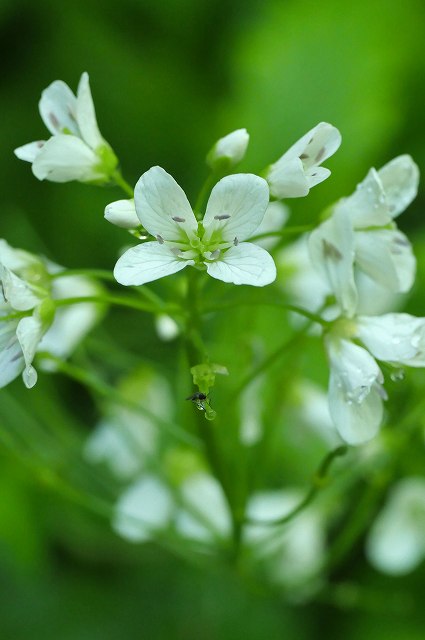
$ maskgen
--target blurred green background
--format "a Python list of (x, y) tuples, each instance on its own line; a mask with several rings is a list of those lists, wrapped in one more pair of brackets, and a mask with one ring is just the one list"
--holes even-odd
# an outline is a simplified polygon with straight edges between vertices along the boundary
[[(122, 196), (117, 188), (98, 189), (77, 183), (60, 185), (36, 181), (27, 165), (13, 157), (13, 148), (46, 135), (36, 107), (42, 89), (59, 77), (75, 89), (82, 71), (89, 71), (100, 130), (119, 156), (125, 177), (132, 185), (151, 165), (160, 164), (175, 177), (193, 200), (206, 174), (204, 156), (214, 141), (234, 129), (246, 126), (251, 136), (249, 151), (240, 170), (258, 171), (275, 159), (310, 128), (324, 119), (342, 130), (343, 146), (327, 163), (334, 175), (304, 199), (291, 203), (293, 225), (315, 220), (323, 207), (342, 195), (349, 194), (371, 166), (379, 167), (399, 153), (410, 153), (423, 171), (425, 167), (425, 4), (420, 0), (360, 0), (346, 5), (338, 0), (233, 0), (122, 0), (118, 2), (95, 0), (54, 3), (48, 0), (0, 0), (0, 91), (1, 235), (14, 246), (41, 253), (68, 267), (112, 268), (120, 247), (128, 242), (128, 236), (102, 220), (105, 204)], [(291, 607), (276, 594), (245, 584), (227, 569), (201, 570), (152, 545), (132, 547), (105, 530), (104, 522), (48, 491), (49, 448), (58, 424), (63, 426), (60, 437), (73, 441), (73, 433), (87, 434), (97, 419), (97, 410), (87, 392), (63, 379), (43, 376), (34, 392), (23, 389), (20, 380), (0, 392), (0, 420), (3, 427), (24, 434), (31, 433), (45, 471), (35, 473), (5, 449), (0, 459), (0, 639), (118, 640), (122, 638), (231, 640), (345, 638), (415, 640), (424, 638), (425, 613), (420, 603), (425, 588), (423, 568), (407, 578), (385, 579), (367, 566), (360, 546), (333, 578), (341, 587), (329, 601)], [(152, 324), (114, 311), (99, 334), (133, 350), (146, 347), (143, 357), (154, 360)], [(424, 249), (422, 216), (423, 190), (399, 226), (416, 238), (416, 254)], [(412, 296), (408, 310), (424, 315), (421, 281)], [(172, 346), (164, 345), (159, 353), (165, 371), (174, 354)], [(354, 585), (359, 580), (365, 588), (359, 593)]]

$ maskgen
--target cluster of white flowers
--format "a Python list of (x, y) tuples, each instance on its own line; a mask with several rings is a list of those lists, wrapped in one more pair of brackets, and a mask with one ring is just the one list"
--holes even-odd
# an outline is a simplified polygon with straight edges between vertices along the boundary
[(340, 434), (349, 444), (359, 444), (371, 439), (377, 432), (381, 424), (386, 393), (383, 388), (384, 376), (375, 359), (397, 366), (425, 367), (425, 318), (418, 318), (405, 313), (386, 313), (378, 316), (374, 297), (359, 296), (359, 284), (366, 273), (368, 281), (391, 293), (407, 292), (414, 282), (416, 263), (409, 240), (397, 228), (393, 220), (411, 203), (417, 192), (419, 173), (417, 166), (409, 156), (399, 156), (386, 165), (378, 172), (372, 169), (350, 197), (342, 199), (333, 207), (330, 217), (311, 233), (309, 243), (312, 264), (326, 285), (323, 289), (334, 295), (337, 303), (337, 315), (325, 335), (325, 344), (330, 362), (329, 403), (331, 415)]
[[(325, 333), (325, 343), (330, 365), (329, 402), (332, 418), (343, 439), (352, 444), (364, 443), (377, 433), (383, 416), (383, 374), (375, 359), (396, 365), (425, 366), (425, 320), (400, 313), (377, 314), (376, 297), (371, 295), (365, 305), (361, 292), (365, 280), (391, 294), (408, 292), (414, 282), (416, 262), (408, 240), (393, 221), (411, 202), (417, 193), (419, 170), (411, 158), (404, 154), (377, 171), (372, 168), (353, 194), (335, 203), (327, 219), (312, 232), (309, 239), (309, 250), (316, 283), (304, 281), (306, 289), (296, 295), (317, 306), (318, 298), (333, 297), (336, 303), (331, 315), (333, 321)], [(322, 122), (308, 132), (264, 172), (264, 177), (246, 173), (233, 173), (235, 167), (244, 157), (250, 139), (246, 129), (239, 129), (218, 140), (207, 156), (207, 162), (216, 178), (204, 213), (192, 208), (184, 192), (170, 174), (160, 167), (152, 167), (142, 175), (135, 186), (134, 198), (110, 203), (105, 210), (105, 218), (112, 223), (133, 232), (142, 230), (142, 242), (124, 252), (114, 269), (115, 280), (124, 285), (142, 285), (190, 267), (205, 271), (212, 277), (227, 283), (266, 286), (276, 279), (275, 261), (267, 250), (255, 242), (255, 236), (270, 230), (275, 215), (283, 222), (282, 207), (278, 200), (306, 196), (311, 188), (327, 178), (331, 171), (321, 166), (339, 147), (342, 137), (334, 126)], [(83, 73), (76, 96), (63, 81), (55, 81), (43, 92), (39, 107), (42, 118), (52, 135), (48, 141), (35, 142), (16, 149), (16, 156), (31, 162), (35, 176), (59, 182), (73, 180), (100, 182), (110, 180), (117, 163), (114, 153), (99, 132), (87, 75)], [(21, 340), (23, 327), (31, 328), (33, 343), (21, 345), (26, 361), (25, 378), (28, 385), (34, 384), (34, 375), (31, 364), (35, 344), (46, 330), (46, 321), (39, 318), (40, 291), (32, 286), (17, 304), (9, 291), (16, 276), (5, 272), (3, 286), (8, 304), (19, 310), (37, 309), (30, 318), (21, 318), (16, 334)], [(327, 308), (323, 317), (331, 317)]]

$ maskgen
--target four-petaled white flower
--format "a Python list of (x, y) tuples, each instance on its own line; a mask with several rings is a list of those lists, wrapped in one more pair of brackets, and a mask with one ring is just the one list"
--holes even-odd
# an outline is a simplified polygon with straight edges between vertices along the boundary
[(103, 182), (108, 180), (117, 163), (117, 159), (109, 145), (100, 134), (97, 123), (87, 73), (82, 73), (76, 97), (67, 84), (60, 80), (54, 81), (43, 91), (39, 106), (41, 118), (52, 135), (48, 141), (41, 140), (21, 146), (14, 151), (18, 158), (32, 163), (32, 171), (39, 180), (47, 179), (54, 182), (65, 182), (75, 180), (86, 182)]
[(407, 154), (394, 159), (379, 170), (371, 169), (352, 195), (339, 201), (334, 207), (332, 216), (311, 233), (309, 243), (310, 254), (313, 264), (321, 273), (330, 286), (343, 313), (348, 316), (353, 315), (358, 305), (358, 294), (355, 274), (357, 268), (382, 286), (393, 292), (407, 292), (411, 287), (415, 278), (416, 263), (409, 240), (403, 233), (398, 230), (393, 220), (397, 216), (409, 205), (416, 195), (419, 178), (419, 172), (417, 166)]
[[(419, 318), (403, 313), (390, 313), (380, 316), (359, 316), (353, 319), (339, 319), (325, 338), (325, 343), (330, 361), (329, 406), (331, 416), (342, 438), (350, 444), (360, 444), (373, 438), (379, 430), (383, 414), (383, 400), (387, 398), (383, 385), (384, 377), (375, 359), (397, 366), (425, 367), (425, 318)], [(353, 343), (350, 339), (359, 339), (365, 347)]]
[(205, 268), (211, 276), (225, 282), (263, 286), (273, 282), (276, 276), (275, 264), (269, 253), (260, 247), (244, 241), (252, 236), (261, 223), (269, 201), (269, 192), (266, 181), (252, 174), (237, 174), (228, 176), (219, 181), (212, 190), (202, 223), (197, 221), (185, 193), (172, 177), (160, 167), (154, 167), (143, 174), (136, 185), (134, 197), (137, 215), (142, 225), (156, 240), (143, 243), (126, 251), (116, 263), (114, 274), (118, 282), (125, 285), (140, 285), (177, 272), (190, 265)]
[(322, 122), (308, 132), (274, 163), (269, 167), (266, 177), (270, 187), (271, 194), (279, 199), (306, 196), (311, 188), (325, 180), (331, 173), (329, 169), (320, 166), (323, 162), (335, 153), (341, 144), (341, 134), (335, 127), (327, 123)]

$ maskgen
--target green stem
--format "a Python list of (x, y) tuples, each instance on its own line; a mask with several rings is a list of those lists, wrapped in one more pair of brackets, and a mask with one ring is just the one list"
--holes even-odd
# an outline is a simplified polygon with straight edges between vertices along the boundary
[(235, 401), (244, 390), (253, 380), (259, 376), (277, 360), (288, 351), (298, 345), (305, 337), (306, 330), (310, 327), (310, 322), (303, 330), (287, 340), (255, 367), (252, 370), (243, 380), (233, 393), (231, 397), (232, 401)]
[(130, 297), (107, 295), (101, 296), (88, 296), (74, 297), (55, 300), (55, 305), (58, 307), (67, 306), (75, 304), (93, 303), (106, 304), (121, 306), (151, 313), (156, 313), (167, 310), (173, 313), (173, 312), (177, 311), (177, 307), (171, 305), (167, 308), (163, 309), (158, 309), (157, 307), (141, 301), (135, 298)]
[(100, 269), (64, 269), (55, 273), (50, 274), (50, 277), (52, 280), (64, 277), (75, 276), (82, 276), (95, 279), (104, 280), (116, 283), (116, 281), (111, 271)]
[(211, 172), (205, 181), (200, 191), (194, 207), (195, 215), (200, 216), (203, 212), (210, 193), (213, 187), (222, 175), (215, 172)]
[(111, 178), (115, 183), (118, 186), (131, 198), (135, 197), (134, 196), (134, 191), (130, 184), (124, 179), (122, 175), (120, 170), (116, 169), (111, 176)]
[(327, 454), (320, 464), (316, 472), (313, 477), (312, 485), (305, 496), (295, 508), (287, 514), (279, 519), (267, 521), (249, 518), (244, 521), (250, 524), (256, 524), (268, 526), (279, 526), (288, 523), (307, 507), (313, 500), (321, 489), (326, 485), (330, 467), (335, 459), (346, 454), (348, 447), (344, 445), (338, 447), (334, 450)]
[[(107, 281), (115, 283), (117, 282), (112, 272), (100, 269), (66, 269), (51, 275), (51, 279), (55, 279), (63, 277), (74, 276), (83, 276)], [(130, 288), (160, 307), (164, 307), (166, 304), (158, 295), (149, 289), (146, 285)]]
[[(217, 430), (214, 422), (206, 420), (204, 414), (197, 410), (196, 418), (199, 435), (204, 444), (206, 456), (211, 470), (220, 484), (227, 501), (232, 518), (235, 558), (240, 541), (242, 523), (235, 510), (231, 496), (231, 491), (227, 481), (227, 473), (224, 467), (221, 452), (216, 437)], [(201, 318), (198, 310), (199, 290), (199, 279), (200, 273), (194, 269), (190, 269), (187, 274), (188, 280), (186, 306), (188, 312), (186, 324), (186, 337), (185, 344), (189, 366), (193, 366), (206, 361), (207, 357), (201, 336), (200, 329)]]
[(299, 234), (307, 233), (313, 229), (315, 225), (298, 225), (300, 226), (286, 227), (278, 231), (268, 232), (256, 235), (248, 239), (249, 242), (253, 242), (271, 237), (281, 237), (286, 235)]
[(285, 303), (278, 300), (258, 300), (252, 299), (250, 300), (238, 300), (228, 303), (229, 302), (220, 303), (203, 308), (201, 313), (207, 313), (224, 310), (246, 305), (252, 305), (257, 307), (260, 305), (265, 305), (279, 307), (303, 316), (311, 321), (321, 325), (325, 327), (330, 325), (330, 323), (317, 314), (311, 312), (301, 307)]
[(113, 387), (109, 385), (94, 374), (87, 371), (68, 362), (65, 362), (47, 352), (40, 352), (37, 357), (47, 359), (54, 363), (57, 369), (62, 373), (91, 389), (98, 394), (134, 412), (149, 418), (152, 422), (175, 438), (198, 449), (202, 447), (200, 441), (177, 425), (161, 418), (135, 401), (128, 399)]

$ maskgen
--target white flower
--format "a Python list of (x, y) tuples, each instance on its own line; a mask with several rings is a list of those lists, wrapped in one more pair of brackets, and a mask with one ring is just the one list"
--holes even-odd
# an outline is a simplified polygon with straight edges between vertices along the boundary
[(113, 202), (106, 206), (104, 216), (109, 222), (119, 227), (130, 230), (135, 229), (140, 226), (140, 221), (137, 215), (134, 202), (134, 199), (125, 199)]
[(395, 485), (391, 491), (386, 504), (374, 523), (367, 540), (366, 549), (368, 557), (372, 565), (384, 573), (392, 575), (403, 575), (412, 571), (425, 559), (425, 481), (424, 477), (410, 477), (402, 480)]
[(378, 171), (371, 169), (366, 177), (358, 186), (354, 194), (340, 201), (334, 206), (332, 216), (311, 233), (309, 243), (310, 253), (313, 264), (320, 272), (330, 286), (343, 313), (348, 316), (354, 314), (358, 301), (358, 294), (355, 278), (356, 269), (361, 270), (377, 283), (395, 293), (408, 291), (413, 284), (416, 268), (416, 263), (410, 243), (405, 235), (398, 230), (392, 219), (398, 215), (408, 206), (417, 193), (419, 174), (417, 166), (409, 156), (405, 155), (394, 159)]
[(230, 513), (221, 486), (213, 476), (203, 472), (198, 472), (185, 479), (179, 488), (184, 507), (178, 510), (176, 514), (176, 529), (183, 537), (201, 542), (211, 542), (216, 538), (226, 539), (230, 536), (232, 527)]
[(135, 187), (135, 208), (142, 226), (157, 240), (144, 243), (130, 249), (123, 254), (115, 266), (114, 275), (118, 282), (125, 285), (140, 285), (177, 272), (190, 265), (204, 266), (210, 275), (225, 282), (263, 286), (272, 282), (276, 276), (276, 268), (270, 255), (263, 249), (244, 240), (252, 236), (260, 224), (267, 208), (269, 195), (267, 183), (257, 176), (249, 174), (238, 174), (225, 177), (216, 184), (211, 193), (203, 221), (198, 223), (184, 192), (171, 176), (160, 167), (153, 167), (142, 175)]
[(212, 168), (224, 168), (228, 169), (239, 163), (244, 157), (249, 141), (249, 135), (245, 129), (239, 129), (229, 134), (224, 137), (219, 139), (208, 154), (207, 159), (207, 164)]
[(248, 519), (259, 520), (258, 524), (249, 524), (244, 531), (244, 542), (256, 560), (262, 560), (269, 575), (273, 582), (292, 588), (300, 586), (307, 583), (311, 586), (312, 579), (320, 570), (324, 560), (325, 544), (325, 535), (322, 518), (316, 508), (309, 507), (285, 525), (279, 529), (279, 535), (276, 535), (276, 528), (266, 524), (283, 517), (292, 511), (302, 499), (302, 494), (297, 489), (288, 489), (283, 491), (263, 492), (255, 494), (250, 498), (247, 508)]
[(75, 180), (86, 182), (106, 181), (116, 166), (117, 160), (111, 148), (101, 135), (98, 128), (87, 73), (82, 73), (76, 97), (67, 84), (60, 80), (55, 81), (44, 90), (39, 105), (39, 111), (44, 123), (52, 135), (47, 141), (41, 140), (21, 146), (14, 151), (18, 158), (32, 163), (32, 171), (39, 180), (47, 179), (54, 182), (64, 182)]
[(332, 125), (322, 122), (308, 132), (299, 140), (278, 160), (270, 166), (266, 178), (269, 184), (271, 194), (279, 199), (306, 196), (311, 188), (325, 180), (331, 174), (330, 170), (319, 165), (336, 152), (341, 143), (341, 136), (339, 131)]
[(164, 483), (157, 477), (153, 475), (145, 475), (127, 489), (120, 497), (115, 507), (112, 525), (115, 531), (121, 536), (131, 542), (141, 542), (149, 540), (158, 532), (165, 529), (169, 524), (172, 514), (174, 505), (172, 495)]
[(373, 357), (363, 348), (347, 340), (330, 337), (326, 340), (326, 345), (331, 367), (328, 393), (329, 409), (333, 422), (343, 440), (352, 445), (358, 445), (371, 439), (377, 434), (382, 420), (383, 412), (383, 405), (382, 401), (385, 396), (382, 386), (384, 379), (381, 371)]
[[(331, 368), (329, 387), (329, 409), (335, 425), (342, 438), (351, 445), (361, 444), (373, 438), (379, 430), (383, 414), (383, 400), (387, 397), (383, 387), (384, 377), (375, 359), (399, 366), (425, 367), (425, 318), (419, 318), (403, 313), (390, 313), (378, 317), (370, 316), (359, 316), (351, 320), (343, 319), (337, 321), (325, 340)], [(365, 347), (352, 343), (350, 338), (358, 338)]]

